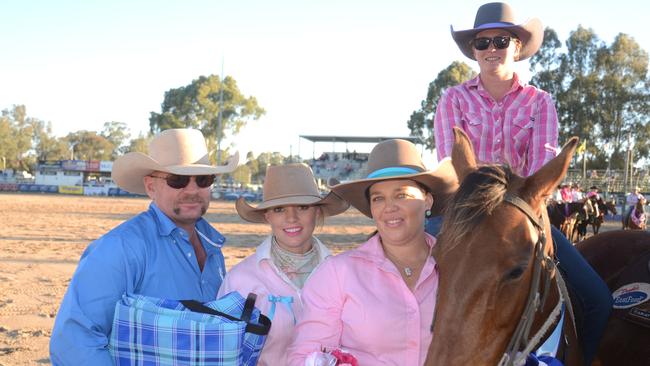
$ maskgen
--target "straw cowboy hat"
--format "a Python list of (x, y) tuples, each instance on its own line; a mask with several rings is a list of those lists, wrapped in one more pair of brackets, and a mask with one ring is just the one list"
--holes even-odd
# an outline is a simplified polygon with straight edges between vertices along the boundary
[(143, 178), (155, 171), (159, 171), (179, 175), (206, 175), (230, 173), (236, 169), (239, 161), (238, 153), (233, 154), (228, 160), (228, 164), (224, 166), (211, 166), (205, 140), (201, 131), (193, 129), (169, 129), (163, 131), (152, 139), (149, 145), (149, 155), (138, 152), (128, 153), (120, 157), (114, 162), (112, 170), (112, 178), (119, 187), (129, 192), (146, 195)]
[(451, 25), (451, 33), (454, 40), (464, 55), (472, 60), (476, 60), (473, 53), (473, 49), (470, 43), (479, 32), (490, 29), (503, 29), (517, 36), (522, 44), (519, 55), (518, 61), (526, 59), (535, 54), (542, 44), (544, 31), (541, 21), (537, 18), (533, 18), (521, 24), (516, 24), (513, 10), (508, 4), (500, 2), (483, 4), (477, 11), (473, 29), (455, 31)]
[(321, 196), (312, 171), (308, 165), (300, 163), (277, 166), (270, 166), (267, 170), (263, 187), (263, 201), (256, 207), (249, 205), (241, 196), (236, 203), (236, 209), (241, 218), (247, 221), (257, 223), (266, 223), (264, 213), (267, 209), (280, 206), (295, 205), (317, 205), (321, 207), (324, 216), (333, 216), (341, 213), (348, 209), (349, 204), (331, 192), (324, 197)]
[(399, 139), (390, 139), (376, 145), (371, 152), (368, 159), (367, 174), (365, 179), (342, 183), (335, 180), (330, 180), (329, 184), (332, 191), (344, 199), (366, 216), (372, 218), (369, 200), (367, 193), (370, 186), (376, 182), (393, 179), (408, 179), (419, 183), (428, 188), (431, 194), (448, 193), (454, 191), (458, 185), (458, 178), (449, 158), (443, 159), (434, 171), (427, 171), (414, 144), (408, 141)]

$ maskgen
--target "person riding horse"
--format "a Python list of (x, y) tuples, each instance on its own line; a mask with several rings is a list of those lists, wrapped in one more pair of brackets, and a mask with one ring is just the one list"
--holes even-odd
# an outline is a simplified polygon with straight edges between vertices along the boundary
[(587, 194), (585, 203), (587, 207), (588, 221), (592, 225), (601, 214), (600, 209), (598, 202), (602, 199), (599, 194), (598, 191), (599, 190), (597, 186), (591, 186), (590, 190)]
[(626, 198), (626, 203), (628, 207), (626, 214), (623, 218), (622, 227), (624, 229), (630, 227), (629, 222), (630, 216), (634, 208), (640, 199), (645, 198), (640, 192), (640, 187), (637, 186)]
[(631, 229), (646, 230), (646, 225), (647, 217), (645, 213), (645, 208), (646, 200), (643, 196), (638, 200), (637, 204), (633, 207), (628, 219), (627, 227)]

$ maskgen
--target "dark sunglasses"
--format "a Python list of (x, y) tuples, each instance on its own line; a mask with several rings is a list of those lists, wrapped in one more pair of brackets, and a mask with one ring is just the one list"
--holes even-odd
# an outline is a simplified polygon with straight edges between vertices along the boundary
[[(179, 189), (187, 187), (190, 181), (192, 176), (170, 174), (165, 177), (150, 175), (149, 176), (153, 178), (164, 179), (169, 187), (175, 189)], [(209, 187), (213, 184), (215, 179), (215, 175), (199, 175), (195, 177), (194, 175), (197, 186), (201, 188), (205, 188)]]
[(492, 38), (484, 37), (480, 37), (476, 38), (471, 41), (471, 45), (477, 50), (482, 51), (488, 49), (491, 43), (495, 46), (496, 49), (503, 49), (508, 48), (512, 37), (508, 36), (496, 36)]

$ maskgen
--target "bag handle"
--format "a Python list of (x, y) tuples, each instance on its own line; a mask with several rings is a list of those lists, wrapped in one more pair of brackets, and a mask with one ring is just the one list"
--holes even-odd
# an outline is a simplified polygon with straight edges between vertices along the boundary
[(237, 318), (225, 313), (220, 312), (204, 305), (203, 303), (195, 300), (180, 300), (179, 302), (183, 304), (188, 310), (195, 312), (219, 316), (234, 321), (244, 321), (247, 325), (245, 331), (251, 333), (264, 336), (269, 333), (271, 327), (271, 323), (270, 319), (261, 313), (258, 321), (260, 324), (251, 323), (250, 320), (256, 299), (256, 293), (249, 293), (246, 300), (242, 314), (241, 319)]

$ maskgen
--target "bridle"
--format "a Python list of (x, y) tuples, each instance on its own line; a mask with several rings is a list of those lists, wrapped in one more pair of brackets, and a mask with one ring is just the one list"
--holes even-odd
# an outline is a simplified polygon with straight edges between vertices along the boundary
[[(538, 238), (534, 248), (533, 276), (525, 307), (518, 324), (497, 366), (517, 366), (524, 365), (528, 354), (538, 347), (543, 337), (560, 316), (563, 303), (567, 308), (572, 322), (573, 314), (567, 289), (554, 260), (543, 252), (546, 245), (546, 239), (543, 216), (536, 216), (529, 204), (518, 196), (506, 193), (504, 197), (504, 201), (514, 206), (526, 215), (528, 219), (538, 231)], [(529, 334), (536, 314), (541, 312), (549, 294), (551, 279), (553, 273), (559, 292), (558, 302), (540, 329), (530, 338)], [(540, 283), (543, 276), (544, 282), (543, 290), (540, 294)]]

